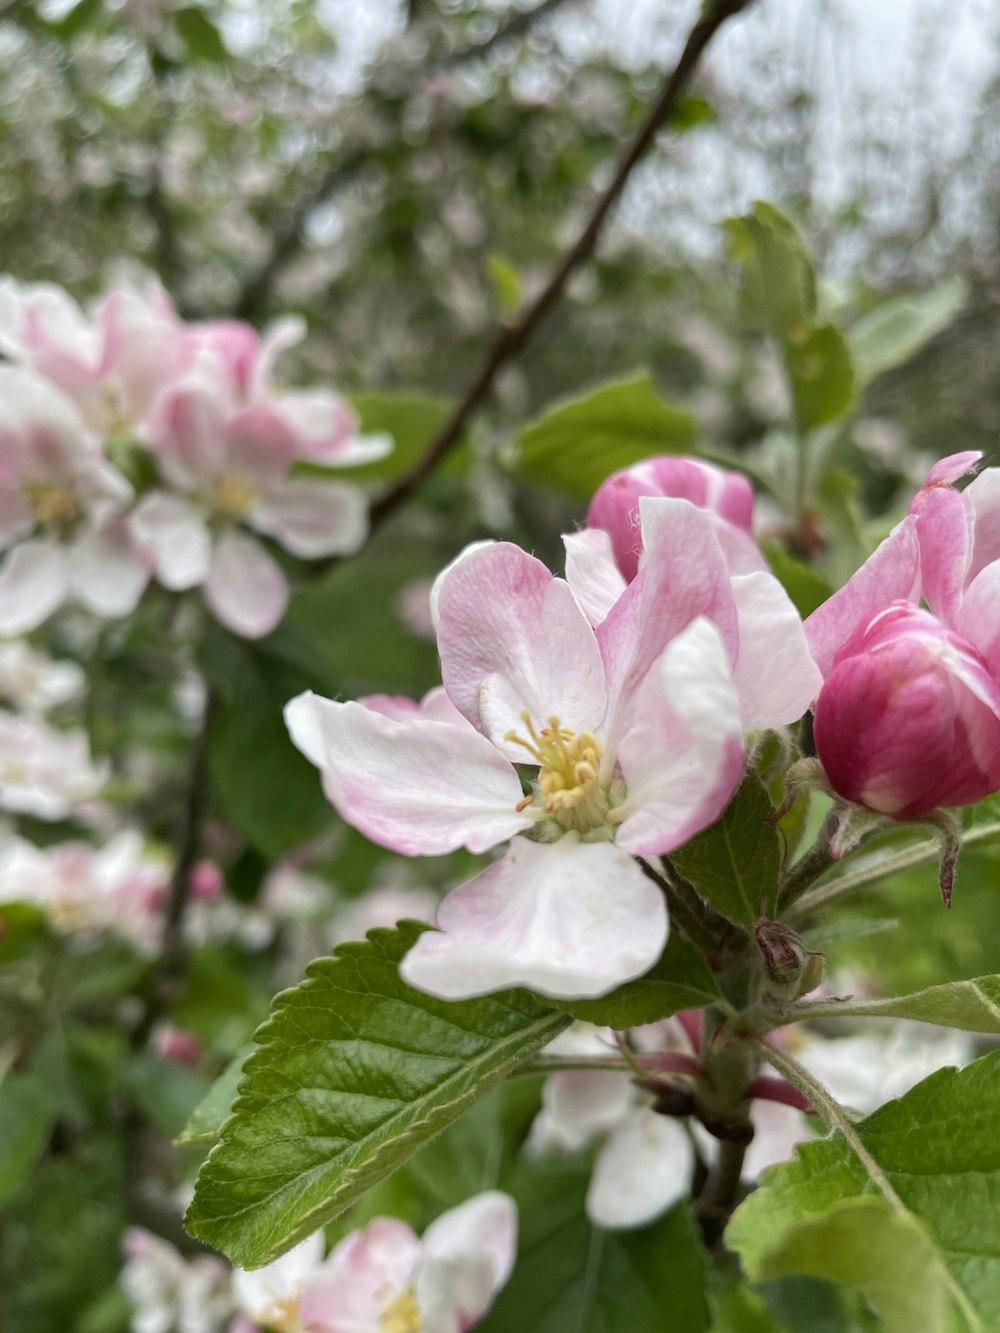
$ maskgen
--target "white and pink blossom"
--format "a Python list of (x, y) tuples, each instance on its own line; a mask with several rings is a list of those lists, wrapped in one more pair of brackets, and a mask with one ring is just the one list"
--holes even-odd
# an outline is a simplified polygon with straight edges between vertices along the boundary
[(76, 662), (65, 660), (53, 660), (21, 638), (0, 642), (0, 701), (21, 713), (40, 714), (78, 697), (82, 694), (85, 682), (85, 672)]
[(92, 761), (87, 736), (80, 730), (59, 731), (37, 717), (21, 716), (0, 708), (0, 809), (48, 820), (58, 820), (71, 816), (97, 797), (109, 777), (108, 765)]
[(0, 635), (18, 635), (38, 627), (67, 600), (75, 600), (99, 616), (124, 616), (134, 609), (148, 581), (148, 571), (132, 545), (120, 518), (134, 497), (130, 484), (105, 458), (71, 402), (52, 385), (31, 372), (11, 366), (0, 366), (0, 399), (4, 407), (0, 427), (0, 552), (5, 552), (0, 561)]
[(118, 1279), (132, 1307), (131, 1333), (219, 1333), (223, 1322), (232, 1311), (231, 1279), (229, 1267), (220, 1259), (201, 1255), (187, 1259), (166, 1241), (139, 1227), (130, 1227), (124, 1235), (123, 1248), (126, 1261)]

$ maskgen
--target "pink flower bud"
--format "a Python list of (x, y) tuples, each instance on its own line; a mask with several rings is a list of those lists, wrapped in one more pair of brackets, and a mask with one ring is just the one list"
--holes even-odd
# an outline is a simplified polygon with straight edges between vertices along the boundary
[(979, 651), (963, 636), (943, 626), (933, 615), (907, 602), (895, 602), (859, 628), (838, 653), (817, 700), (814, 731), (817, 751), (831, 784), (841, 796), (896, 819), (920, 818), (938, 807), (954, 807), (975, 803), (1000, 788), (1000, 689)]
[(221, 895), (223, 887), (223, 880), (222, 873), (218, 865), (211, 860), (203, 859), (195, 863), (191, 870), (189, 882), (190, 892), (195, 899), (202, 901), (214, 901)]
[(685, 499), (701, 508), (712, 511), (728, 524), (746, 534), (751, 533), (753, 498), (751, 487), (744, 477), (696, 460), (670, 456), (650, 459), (612, 474), (598, 489), (591, 500), (587, 520), (588, 527), (604, 529), (609, 535), (619, 568), (628, 581), (636, 576), (642, 545), (639, 520), (639, 499), (644, 496), (659, 496)]
[(155, 1027), (152, 1036), (152, 1046), (160, 1057), (178, 1064), (193, 1067), (199, 1063), (202, 1053), (201, 1043), (193, 1033), (166, 1024)]

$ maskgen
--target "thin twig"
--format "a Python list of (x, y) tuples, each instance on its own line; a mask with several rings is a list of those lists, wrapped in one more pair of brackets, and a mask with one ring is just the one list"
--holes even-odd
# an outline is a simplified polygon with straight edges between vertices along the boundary
[[(267, 254), (257, 269), (245, 279), (233, 307), (234, 317), (248, 319), (258, 314), (278, 277), (302, 248), (307, 221), (316, 209), (331, 199), (370, 159), (368, 148), (357, 148), (332, 162), (305, 191), (287, 218), (275, 231)], [(526, 34), (536, 22), (565, 4), (568, 0), (545, 0), (533, 9), (520, 12), (498, 27), (490, 37), (425, 64), (420, 82), (425, 83), (436, 74), (484, 56), (504, 41)]]
[(748, 1144), (729, 1140), (718, 1141), (716, 1159), (710, 1167), (703, 1187), (694, 1203), (694, 1211), (706, 1245), (710, 1250), (719, 1242), (731, 1215), (738, 1201), (743, 1166)]
[(802, 857), (791, 866), (783, 878), (777, 902), (777, 914), (780, 918), (786, 910), (801, 897), (810, 886), (835, 863), (832, 847), (832, 841), (839, 826), (839, 816), (832, 810), (826, 817), (820, 829), (814, 844)]
[(644, 122), (622, 154), (611, 181), (599, 197), (577, 239), (552, 274), (542, 290), (514, 324), (501, 328), (483, 365), (445, 425), (415, 464), (371, 506), (372, 528), (382, 523), (420, 487), (459, 442), (469, 419), (490, 393), (499, 370), (518, 354), (562, 294), (570, 276), (593, 253), (608, 215), (620, 196), (634, 168), (654, 144), (657, 134), (673, 113), (706, 47), (723, 24), (746, 8), (753, 0), (717, 0), (692, 27), (680, 56)]

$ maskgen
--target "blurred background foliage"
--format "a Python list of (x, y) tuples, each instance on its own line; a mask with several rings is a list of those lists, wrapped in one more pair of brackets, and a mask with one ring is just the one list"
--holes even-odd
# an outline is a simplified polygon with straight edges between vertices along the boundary
[[(151, 837), (172, 841), (186, 783), (192, 721), (176, 699), (178, 673), (202, 671), (218, 698), (209, 751), (213, 819), (207, 851), (223, 863), (232, 900), (251, 908), (275, 859), (321, 837), (312, 865), (348, 901), (399, 870), (394, 858), (334, 822), (312, 770), (286, 740), (279, 707), (303, 687), (344, 698), (375, 690), (418, 695), (437, 682), (426, 608), (427, 581), (470, 539), (503, 535), (561, 566), (558, 534), (582, 520), (588, 495), (610, 470), (657, 452), (690, 452), (745, 468), (758, 486), (761, 535), (776, 571), (806, 614), (846, 578), (900, 514), (928, 462), (962, 448), (994, 453), (1000, 414), (1000, 62), (989, 4), (887, 4), (907, 38), (894, 78), (856, 93), (851, 64), (878, 65), (878, 38), (853, 26), (866, 5), (765, 0), (723, 36), (652, 156), (636, 174), (606, 236), (447, 464), (357, 558), (302, 580), (284, 624), (259, 644), (212, 632), (195, 647), (186, 605), (154, 591), (130, 621), (109, 627), (86, 653), (89, 733)], [(478, 367), (496, 327), (536, 293), (583, 221), (623, 142), (637, 126), (698, 6), (666, 0), (620, 7), (614, 0), (538, 0), (533, 6), (460, 0), (7, 0), (0, 4), (0, 256), (17, 278), (61, 282), (82, 299), (141, 267), (157, 273), (187, 316), (267, 319), (288, 310), (304, 315), (311, 333), (289, 373), (332, 382), (350, 394), (366, 429), (391, 431), (397, 450), (362, 474), (376, 493), (420, 454)], [(23, 1333), (115, 1333), (128, 1319), (115, 1280), (122, 1226), (139, 1219), (181, 1244), (170, 1192), (201, 1150), (167, 1148), (217, 1074), (247, 1042), (277, 985), (295, 980), (278, 940), (263, 948), (198, 942), (170, 1018), (201, 1041), (207, 1057), (192, 1070), (128, 1046), (120, 1018), (143, 988), (143, 963), (114, 944), (83, 956), (28, 909), (7, 912), (0, 944), (0, 1051), (13, 1033), (32, 1057), (0, 1085), (0, 1202), (8, 1204), (0, 1249), (0, 1326)], [(586, 1163), (521, 1179), (508, 1151), (526, 1132), (539, 1090), (528, 1080), (491, 1099), (359, 1207), (351, 1226), (387, 1206), (416, 1221), (501, 1179), (526, 1201), (531, 1258), (484, 1329), (522, 1329), (526, 1299), (549, 1311), (586, 1280), (590, 1240), (578, 1206)], [(905, 872), (850, 906), (850, 928), (827, 946), (832, 968), (894, 991), (993, 971), (995, 853), (966, 856), (952, 914), (941, 914), (927, 867)], [(860, 1301), (812, 1282), (780, 1283), (760, 1297), (721, 1282), (715, 1329), (869, 1328)], [(440, 891), (468, 872), (473, 857), (420, 862), (419, 883)], [(645, 1234), (609, 1241), (602, 1261), (628, 1274)], [(681, 1215), (657, 1224), (686, 1263), (701, 1264)], [(463, 1135), (474, 1134), (481, 1177), (427, 1165), (433, 1152), (467, 1164)], [(651, 1269), (637, 1309), (670, 1299), (670, 1276)], [(79, 638), (57, 624), (46, 635), (52, 652), (80, 656)], [(30, 829), (40, 842), (75, 832), (59, 825)], [(974, 54), (972, 79), (955, 53)]]

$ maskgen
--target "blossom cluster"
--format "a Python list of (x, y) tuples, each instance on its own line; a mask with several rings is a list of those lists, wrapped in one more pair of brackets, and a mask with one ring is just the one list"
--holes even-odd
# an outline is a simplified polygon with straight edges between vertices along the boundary
[[(132, 612), (151, 578), (174, 591), (200, 587), (211, 612), (235, 634), (255, 638), (275, 628), (288, 602), (288, 580), (269, 543), (304, 561), (358, 550), (367, 533), (367, 500), (358, 485), (332, 480), (328, 470), (374, 460), (391, 448), (386, 437), (361, 437), (354, 414), (342, 398), (327, 389), (284, 390), (274, 376), (277, 357), (301, 338), (305, 327), (297, 318), (281, 319), (262, 335), (237, 320), (183, 322), (159, 286), (113, 288), (87, 313), (60, 287), (0, 279), (0, 443), (0, 636), (32, 631), (69, 600), (104, 618)], [(319, 465), (309, 477), (295, 474), (300, 464)]]
[(482, 1318), (512, 1271), (516, 1249), (517, 1211), (512, 1199), (498, 1191), (487, 1191), (440, 1215), (419, 1238), (405, 1222), (382, 1216), (342, 1239), (324, 1259), (324, 1234), (317, 1232), (277, 1260), (257, 1271), (230, 1270), (221, 1260), (202, 1256), (186, 1261), (170, 1244), (139, 1228), (130, 1229), (125, 1238), (126, 1263), (120, 1280), (132, 1304), (135, 1333), (216, 1333), (259, 1333), (264, 1327), (278, 1333), (465, 1333)]

